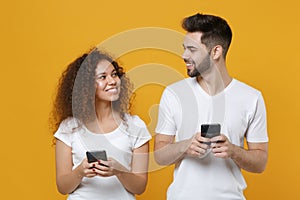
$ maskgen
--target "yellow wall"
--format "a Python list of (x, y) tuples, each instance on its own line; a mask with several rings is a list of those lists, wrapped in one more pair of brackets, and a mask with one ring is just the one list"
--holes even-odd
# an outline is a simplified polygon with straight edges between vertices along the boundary
[[(141, 78), (137, 92), (136, 104), (134, 112), (140, 115), (149, 125), (150, 131), (154, 129), (156, 110), (160, 95), (166, 83), (185, 77), (184, 66), (176, 50), (181, 50), (181, 43), (176, 34), (183, 33), (179, 23), (183, 17), (199, 12), (221, 15), (227, 19), (233, 30), (234, 36), (228, 59), (228, 69), (233, 76), (261, 90), (265, 98), (268, 114), (268, 127), (270, 139), (269, 162), (266, 171), (261, 175), (244, 173), (249, 187), (245, 192), (248, 199), (296, 199), (298, 195), (300, 159), (298, 153), (300, 137), (298, 130), (300, 109), (299, 104), (299, 68), (298, 57), (300, 28), (298, 19), (300, 18), (298, 1), (294, 0), (279, 1), (267, 0), (263, 1), (255, 0), (240, 1), (232, 0), (200, 0), (170, 1), (154, 0), (148, 1), (134, 0), (130, 1), (70, 0), (51, 0), (46, 1), (30, 0), (3, 1), (0, 8), (1, 46), (0, 85), (1, 99), (0, 110), (2, 133), (0, 149), (1, 199), (66, 199), (56, 191), (55, 176), (54, 149), (51, 145), (51, 134), (48, 128), (47, 121), (54, 89), (58, 78), (66, 65), (82, 52), (97, 44), (130, 30), (146, 27), (159, 27), (177, 32), (170, 34), (174, 47), (156, 47), (151, 49), (129, 50), (121, 55), (121, 59), (132, 75), (138, 69), (148, 70), (154, 67), (149, 73), (138, 72), (133, 79)], [(137, 198), (148, 200), (152, 199), (161, 200), (165, 198), (165, 191), (172, 178), (171, 168), (159, 168), (153, 164), (146, 193)], [(140, 39), (134, 36), (129, 42)], [(148, 78), (156, 75), (154, 81)], [(166, 71), (161, 72), (159, 66)], [(168, 51), (173, 48), (175, 52)]]

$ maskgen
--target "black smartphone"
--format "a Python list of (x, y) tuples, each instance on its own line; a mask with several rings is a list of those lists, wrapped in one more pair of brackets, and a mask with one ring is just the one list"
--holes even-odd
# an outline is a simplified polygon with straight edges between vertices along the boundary
[[(216, 136), (220, 135), (221, 127), (221, 125), (219, 124), (202, 124), (201, 127), (201, 136), (204, 137), (208, 138), (212, 138)], [(204, 142), (205, 144), (209, 145), (212, 143), (208, 142)]]
[(201, 136), (204, 137), (208, 138), (212, 138), (216, 136), (220, 135), (221, 127), (221, 125), (219, 124), (202, 124), (201, 127)]
[(97, 162), (99, 160), (103, 160), (107, 161), (107, 157), (106, 152), (105, 150), (100, 150), (102, 151), (87, 151), (86, 154), (88, 161), (88, 163)]

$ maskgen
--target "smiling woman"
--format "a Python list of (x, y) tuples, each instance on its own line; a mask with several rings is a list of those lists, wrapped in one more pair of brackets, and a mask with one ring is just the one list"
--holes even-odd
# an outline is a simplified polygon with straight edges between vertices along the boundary
[[(130, 115), (130, 105), (131, 85), (122, 68), (113, 58), (106, 53), (94, 48), (89, 52), (84, 54), (71, 63), (64, 72), (59, 82), (57, 95), (54, 104), (52, 115), (52, 121), (54, 128), (54, 136), (56, 140), (56, 183), (59, 192), (63, 194), (69, 194), (69, 199), (135, 199), (134, 195), (143, 193), (146, 187), (148, 175), (148, 143), (151, 137), (144, 122), (137, 116)], [(106, 154), (108, 158), (98, 158), (98, 160), (89, 161), (86, 157), (87, 151), (101, 151)]]
[(119, 98), (120, 88), (121, 81), (114, 67), (109, 61), (105, 60), (101, 60), (98, 64), (96, 70), (96, 89), (97, 87), (96, 94), (96, 98), (97, 102), (106, 101), (115, 101)]

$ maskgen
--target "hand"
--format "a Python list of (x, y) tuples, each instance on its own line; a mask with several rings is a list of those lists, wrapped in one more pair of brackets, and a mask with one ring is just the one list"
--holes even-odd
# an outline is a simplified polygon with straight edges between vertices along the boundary
[(188, 156), (195, 157), (201, 157), (205, 155), (207, 151), (208, 148), (209, 150), (209, 145), (205, 144), (205, 142), (209, 142), (211, 140), (207, 138), (201, 136), (201, 133), (196, 133), (189, 141), (188, 147), (186, 151), (186, 153)]
[(233, 154), (235, 145), (232, 144), (225, 135), (221, 134), (221, 135), (211, 138), (211, 143), (212, 153), (213, 153), (215, 157), (222, 158), (231, 158)]
[(86, 177), (90, 178), (95, 176), (97, 175), (93, 169), (96, 165), (96, 163), (88, 163), (87, 158), (84, 158), (84, 159), (81, 163), (76, 169), (78, 171), (79, 177)]
[(128, 169), (127, 169), (117, 161), (116, 160), (112, 158), (108, 158), (108, 160), (107, 161), (101, 160), (99, 160), (96, 164), (94, 168), (94, 172), (98, 175), (103, 177), (107, 177), (117, 175), (121, 173), (122, 172), (128, 172)]

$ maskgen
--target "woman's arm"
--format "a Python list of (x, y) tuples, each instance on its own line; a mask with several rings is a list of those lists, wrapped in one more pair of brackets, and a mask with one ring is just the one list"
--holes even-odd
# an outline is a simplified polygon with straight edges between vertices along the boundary
[(73, 192), (78, 186), (81, 182), (83, 177), (91, 177), (96, 176), (96, 173), (92, 170), (94, 169), (90, 169), (93, 165), (93, 163), (88, 163), (86, 159), (84, 159), (80, 165), (73, 170), (72, 169), (73, 165), (72, 158), (72, 149), (60, 140), (57, 140), (56, 143), (56, 155), (55, 153), (56, 159), (56, 182), (58, 190), (61, 194), (67, 194)]
[(96, 165), (96, 171), (99, 175), (104, 177), (116, 175), (119, 180), (126, 189), (128, 191), (133, 194), (141, 194), (145, 191), (147, 183), (148, 177), (148, 173), (149, 151), (149, 144), (148, 142), (138, 148), (133, 150), (133, 154), (131, 166), (132, 170), (130, 171), (123, 166), (115, 160), (111, 158), (108, 159), (108, 161), (100, 161), (100, 163), (107, 166), (100, 165)]

